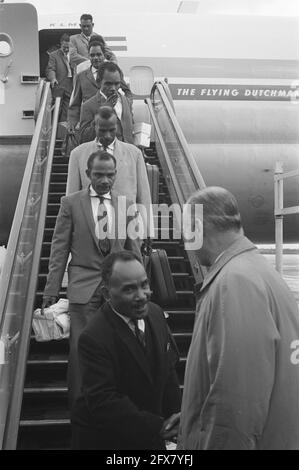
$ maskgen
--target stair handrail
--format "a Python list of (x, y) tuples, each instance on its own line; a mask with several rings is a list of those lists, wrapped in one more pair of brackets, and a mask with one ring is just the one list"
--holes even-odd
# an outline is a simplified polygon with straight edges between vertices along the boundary
[(45, 91), (45, 87), (46, 83), (45, 79), (40, 79), (39, 82), (36, 92), (35, 99), (35, 104), (34, 117), (35, 121), (37, 121), (37, 117), (38, 118), (41, 105), (42, 101), (43, 92)]
[[(0, 326), (1, 340), (5, 348), (5, 360), (0, 365), (0, 378), (7, 377), (7, 381), (2, 384), (5, 390), (1, 390), (4, 398), (1, 403), (0, 442), (0, 448), (7, 450), (12, 450), (16, 448), (26, 369), (26, 365), (31, 333), (33, 311), (45, 222), (51, 171), (54, 152), (60, 103), (60, 98), (56, 98), (52, 120), (51, 115), (52, 110), (50, 84), (46, 83), (44, 89), (40, 110), (28, 157), (9, 241), (7, 255), (0, 287), (0, 307), (1, 321)], [(13, 294), (10, 289), (14, 284), (14, 277), (19, 275), (22, 281), (25, 276), (18, 274), (19, 265), (29, 263), (24, 302), (18, 306), (19, 311), (9, 312), (9, 299)], [(20, 232), (26, 232), (26, 217), (32, 217), (36, 218), (33, 231), (30, 235), (33, 248), (26, 259), (17, 252), (20, 248), (19, 243), (25, 235)], [(35, 187), (38, 186), (37, 170), (41, 171), (40, 195)], [(30, 199), (33, 189), (37, 192), (37, 198), (38, 204)], [(10, 332), (11, 321), (8, 316), (13, 314), (16, 319)], [(30, 215), (31, 202), (37, 212), (34, 216)], [(21, 319), (19, 325), (16, 323)]]
[(298, 214), (299, 212), (299, 206), (285, 207), (284, 204), (284, 180), (293, 177), (299, 177), (299, 169), (294, 170), (290, 171), (284, 173), (283, 167), (283, 163), (281, 161), (277, 161), (275, 165), (274, 176), (274, 206), (275, 228), (275, 266), (277, 271), (282, 275), (283, 271), (283, 228), (284, 216)]
[[(202, 189), (206, 187), (205, 183), (199, 169), (191, 152), (185, 137), (176, 117), (173, 105), (170, 100), (171, 93), (167, 84), (165, 81), (157, 81), (153, 86), (150, 97), (145, 100), (154, 126), (155, 132), (162, 150), (164, 161), (161, 166), (169, 189), (172, 202), (176, 202), (180, 204), (182, 210), (184, 205), (187, 201), (184, 195), (178, 178), (174, 168), (163, 136), (163, 132), (159, 125), (155, 112), (154, 105), (155, 99), (154, 97), (156, 89), (159, 92), (163, 106), (167, 113), (168, 117), (183, 153), (184, 158), (187, 170), (191, 176), (195, 189)], [(200, 283), (205, 275), (205, 268), (200, 266), (194, 252), (187, 250), (187, 254), (190, 262), (194, 277), (196, 283)]]
[(171, 96), (170, 89), (165, 81), (157, 81), (154, 85), (151, 94), (151, 98), (153, 99), (155, 89), (158, 89), (163, 100), (163, 103), (167, 111), (170, 118), (172, 124), (179, 139), (181, 145), (184, 151), (184, 155), (189, 164), (192, 171), (192, 176), (197, 185), (200, 190), (206, 187), (204, 180), (197, 165), (193, 155), (190, 149), (184, 134), (178, 121), (173, 108), (170, 102), (169, 96)]

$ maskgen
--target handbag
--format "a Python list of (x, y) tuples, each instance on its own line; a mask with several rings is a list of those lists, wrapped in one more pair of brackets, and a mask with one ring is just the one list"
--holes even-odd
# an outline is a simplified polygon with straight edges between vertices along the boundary
[(63, 143), (62, 150), (62, 155), (68, 157), (73, 149), (80, 145), (79, 136), (79, 130), (76, 130), (75, 133), (71, 133), (67, 132), (65, 139)]
[(57, 303), (49, 307), (44, 309), (44, 314), (41, 313), (41, 309), (34, 310), (32, 326), (34, 331), (36, 342), (44, 342), (54, 340), (61, 340), (69, 337), (70, 333), (70, 316), (68, 312), (68, 306), (69, 304), (67, 299), (60, 299)]
[(175, 304), (177, 300), (177, 295), (175, 286), (169, 263), (166, 251), (162, 249), (152, 249), (151, 242), (148, 238), (144, 243), (142, 250), (143, 260), (144, 266), (147, 273), (152, 291), (152, 300), (162, 307), (169, 307)]

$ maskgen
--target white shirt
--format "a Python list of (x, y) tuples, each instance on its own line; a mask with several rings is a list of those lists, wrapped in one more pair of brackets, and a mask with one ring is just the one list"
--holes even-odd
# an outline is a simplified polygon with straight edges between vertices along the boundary
[(69, 54), (64, 54), (66, 58), (68, 71), (68, 78), (71, 78), (72, 76), (72, 71), (70, 65), (70, 54), (68, 53)]
[[(128, 326), (135, 335), (135, 326), (132, 320), (132, 319), (117, 312), (109, 302), (109, 304), (115, 314), (119, 316)], [(139, 330), (141, 330), (144, 334), (145, 332), (145, 321), (142, 319), (138, 319), (137, 322)]]
[(82, 31), (81, 34), (89, 43), (91, 36), (90, 34), (90, 36), (86, 36)]
[[(96, 192), (90, 184), (89, 192), (90, 196), (90, 197), (93, 216), (95, 224), (96, 226), (98, 222), (98, 210), (100, 202), (100, 200)], [(111, 228), (113, 225), (113, 210), (111, 198), (111, 194), (110, 192), (102, 196), (105, 198), (104, 203), (105, 207), (107, 211), (108, 233), (111, 232)]]
[(94, 78), (96, 82), (97, 78), (98, 70), (92, 66), (91, 69), (91, 71), (94, 77)]
[[(118, 93), (118, 100), (114, 107), (114, 109), (116, 113), (119, 120), (121, 120), (122, 114), (122, 102), (120, 97)], [(100, 94), (107, 100), (108, 99), (104, 93), (100, 90)]]
[[(107, 147), (107, 152), (114, 156), (114, 154), (116, 138), (115, 138), (113, 142)], [(95, 140), (95, 141), (97, 145), (100, 150), (104, 150), (104, 148), (102, 144), (96, 139)]]

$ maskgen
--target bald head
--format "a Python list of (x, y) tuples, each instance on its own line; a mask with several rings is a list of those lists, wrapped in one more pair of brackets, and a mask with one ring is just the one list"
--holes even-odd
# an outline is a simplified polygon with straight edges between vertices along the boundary
[(221, 187), (218, 187), (208, 187), (193, 194), (190, 198), (188, 202), (190, 205), (202, 204), (203, 208), (203, 220), (204, 230), (221, 232), (232, 231), (239, 232), (242, 227), (241, 224), (241, 219), (237, 202), (235, 197), (227, 190)]
[[(195, 248), (192, 250), (197, 253), (200, 263), (205, 266), (211, 266), (216, 258), (241, 236), (243, 236), (243, 232), (240, 215), (237, 202), (235, 198), (230, 192), (223, 188), (219, 187), (208, 187), (197, 192), (191, 196), (187, 203), (191, 210), (191, 220), (195, 238), (199, 238), (200, 233), (202, 236), (202, 243), (199, 249)], [(197, 207), (202, 207), (202, 218), (196, 212)], [(189, 246), (185, 244), (186, 249), (191, 249), (186, 247)]]

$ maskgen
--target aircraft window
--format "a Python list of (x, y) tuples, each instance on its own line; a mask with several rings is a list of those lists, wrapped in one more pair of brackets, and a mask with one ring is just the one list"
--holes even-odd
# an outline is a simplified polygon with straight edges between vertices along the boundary
[(154, 83), (154, 74), (152, 68), (147, 66), (135, 66), (130, 69), (129, 79), (130, 77), (130, 86), (131, 90), (134, 94), (142, 97), (146, 97), (150, 95), (151, 90)]
[(11, 55), (13, 51), (13, 45), (12, 40), (10, 36), (4, 33), (0, 33), (0, 57), (7, 57)]

